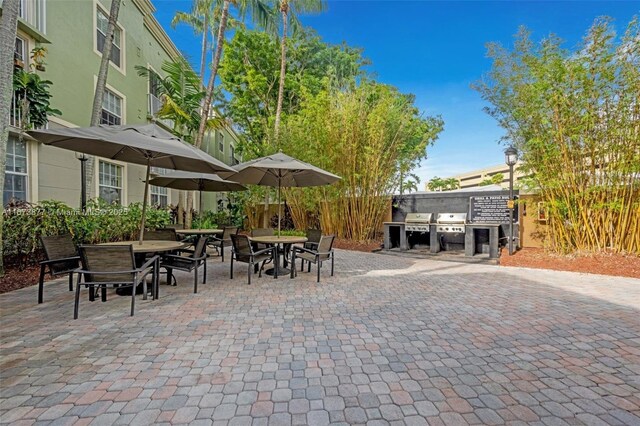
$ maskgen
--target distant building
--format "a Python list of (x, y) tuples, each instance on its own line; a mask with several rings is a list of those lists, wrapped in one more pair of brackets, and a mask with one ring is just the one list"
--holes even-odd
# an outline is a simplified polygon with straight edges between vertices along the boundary
[[(503, 178), (502, 181), (496, 184), (504, 188), (508, 188), (509, 184), (509, 168), (506, 164), (502, 164), (481, 169), (479, 169), (452, 176), (450, 177), (458, 180), (461, 189), (477, 187), (484, 181), (486, 181), (498, 174), (502, 174)], [(523, 177), (523, 174), (518, 171), (518, 163), (514, 168), (514, 184)], [(429, 191), (426, 183), (425, 185), (425, 190)]]
[[(89, 125), (94, 94), (103, 49), (110, 5), (109, 0), (64, 1), (34, 0), (22, 0), (15, 49), (15, 65), (29, 69), (31, 49), (44, 46), (48, 51), (45, 60), (47, 69), (38, 72), (42, 78), (51, 80), (51, 106), (62, 111), (60, 117), (50, 117), (49, 127), (84, 127)], [(139, 65), (150, 68), (162, 76), (162, 62), (178, 58), (181, 54), (153, 15), (155, 9), (150, 0), (131, 0), (121, 4), (111, 55), (111, 61), (103, 103), (101, 120), (103, 124), (117, 125), (156, 122), (170, 129), (172, 123), (157, 119), (156, 114), (161, 105), (155, 80), (139, 76), (135, 67)], [(80, 163), (74, 152), (47, 146), (29, 138), (19, 139), (21, 123), (14, 101), (8, 146), (3, 203), (15, 199), (31, 202), (53, 199), (78, 207), (80, 200)], [(143, 200), (145, 167), (101, 158), (95, 158), (92, 187), (86, 189), (90, 197), (98, 197), (125, 205)], [(229, 165), (240, 161), (235, 152), (238, 137), (230, 126), (207, 134), (201, 149)], [(152, 186), (149, 197), (151, 203), (163, 206), (178, 203), (178, 191)], [(204, 194), (205, 209), (215, 209), (218, 197), (215, 193)]]

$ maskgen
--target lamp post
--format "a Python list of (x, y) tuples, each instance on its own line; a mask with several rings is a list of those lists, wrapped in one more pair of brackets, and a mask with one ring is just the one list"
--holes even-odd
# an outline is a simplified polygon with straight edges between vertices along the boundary
[(509, 167), (509, 200), (508, 205), (510, 213), (509, 218), (510, 225), (509, 232), (509, 255), (513, 255), (514, 251), (514, 247), (513, 240), (514, 242), (513, 223), (514, 204), (513, 185), (513, 173), (514, 167), (518, 160), (518, 152), (513, 146), (509, 146), (504, 152), (505, 156), (505, 162)]
[(76, 157), (81, 163), (81, 208), (84, 212), (86, 208), (86, 163), (89, 157), (82, 153), (76, 153)]

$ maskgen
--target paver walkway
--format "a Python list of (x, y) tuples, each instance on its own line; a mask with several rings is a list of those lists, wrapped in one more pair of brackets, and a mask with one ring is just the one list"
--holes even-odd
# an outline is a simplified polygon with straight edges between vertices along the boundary
[(640, 425), (640, 280), (547, 271), (442, 262), (338, 251), (335, 277), (330, 278), (326, 267), (321, 284), (315, 284), (315, 274), (300, 274), (297, 279), (263, 277), (246, 286), (246, 267), (239, 265), (235, 280), (228, 280), (228, 261), (210, 260), (209, 282), (194, 296), (191, 278), (179, 274), (179, 287), (162, 286), (160, 301), (138, 299), (135, 317), (128, 317), (129, 299), (112, 295), (106, 303), (81, 301), (79, 320), (72, 320), (72, 297), (63, 279), (46, 285), (44, 305), (36, 305), (36, 286), (0, 296), (1, 321), (0, 358), (1, 376), (0, 421), (15, 424), (159, 424), (163, 423), (224, 424), (435, 424), (585, 424)]

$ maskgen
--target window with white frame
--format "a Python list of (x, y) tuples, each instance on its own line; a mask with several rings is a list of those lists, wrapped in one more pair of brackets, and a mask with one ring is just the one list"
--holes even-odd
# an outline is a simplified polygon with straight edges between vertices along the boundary
[(5, 179), (3, 195), (3, 204), (5, 205), (12, 200), (18, 200), (27, 201), (28, 176), (27, 161), (27, 145), (26, 141), (10, 136), (7, 143)]
[[(150, 188), (150, 201), (151, 205), (157, 206), (163, 208), (168, 207), (168, 188), (151, 185)], [(167, 173), (166, 169), (152, 167), (151, 172), (157, 175), (163, 175)]]
[[(96, 10), (96, 44), (97, 42), (96, 50), (103, 52), (106, 40), (106, 35), (109, 22), (109, 17), (101, 8), (97, 7)], [(114, 35), (110, 55), (110, 59), (113, 64), (120, 68), (121, 66), (121, 45), (122, 31), (117, 25), (114, 31)]]
[(100, 198), (110, 204), (115, 204), (122, 205), (123, 197), (123, 167), (119, 165), (103, 161), (99, 161), (99, 198)]
[(102, 105), (101, 124), (112, 125), (122, 125), (122, 107), (123, 99), (114, 93), (105, 88)]
[(222, 154), (224, 154), (224, 134), (220, 131), (216, 133), (216, 136), (218, 144), (218, 151)]
[(234, 145), (230, 145), (230, 157), (231, 165), (235, 165), (239, 164), (239, 162), (236, 157), (235, 153), (235, 149)]
[(27, 45), (28, 47), (26, 40), (23, 39), (17, 36), (15, 42), (14, 59), (21, 61), (26, 64), (28, 57), (27, 51), (28, 52)]

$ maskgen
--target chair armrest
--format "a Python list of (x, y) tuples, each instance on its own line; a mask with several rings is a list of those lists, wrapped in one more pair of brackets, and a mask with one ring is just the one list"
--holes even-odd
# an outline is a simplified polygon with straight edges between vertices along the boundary
[(252, 252), (252, 255), (260, 255), (269, 252), (273, 253), (275, 251), (275, 247), (269, 247), (267, 248)]
[(74, 257), (70, 257), (58, 259), (45, 260), (38, 263), (41, 265), (48, 265), (50, 264), (63, 262), (75, 260), (80, 260), (80, 256), (72, 256)]
[(121, 274), (133, 274), (141, 271), (138, 269), (133, 270), (117, 271), (94, 271), (79, 269), (77, 269), (73, 272), (85, 275), (100, 275)]
[(319, 254), (318, 252), (313, 250), (298, 246), (293, 246), (292, 252), (293, 250), (294, 254), (296, 252), (304, 252), (315, 255)]
[(175, 250), (176, 252), (185, 253), (195, 253), (195, 251), (194, 249), (190, 249), (182, 248), (184, 249), (179, 249)]

